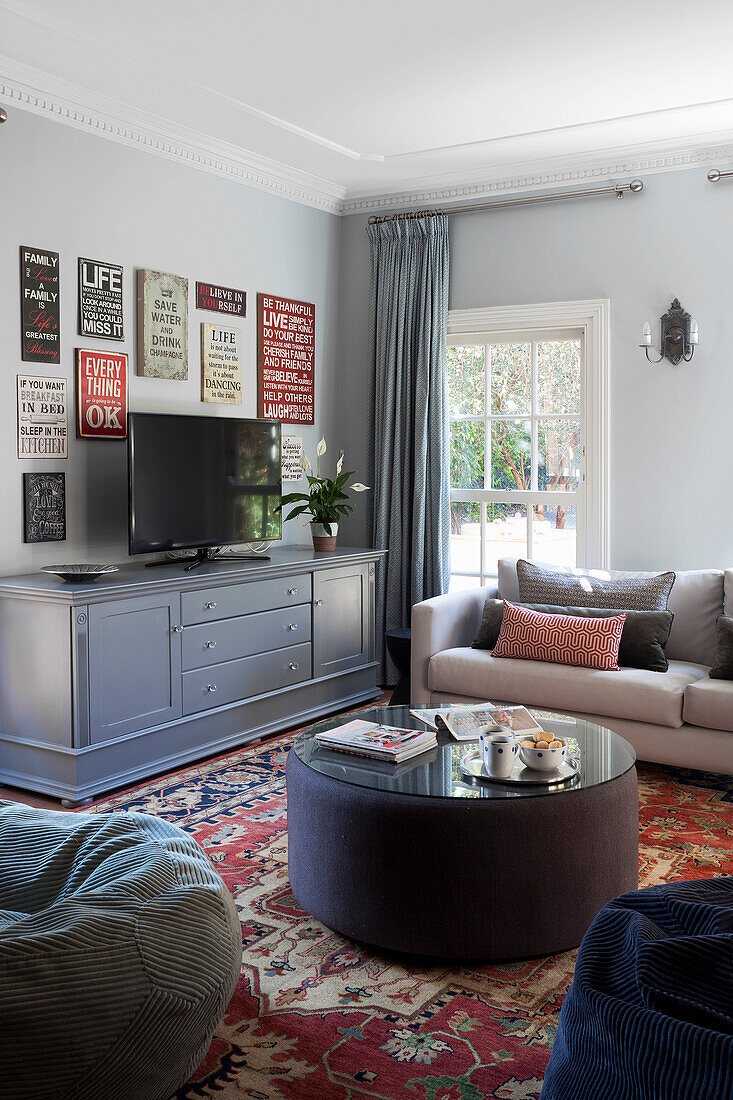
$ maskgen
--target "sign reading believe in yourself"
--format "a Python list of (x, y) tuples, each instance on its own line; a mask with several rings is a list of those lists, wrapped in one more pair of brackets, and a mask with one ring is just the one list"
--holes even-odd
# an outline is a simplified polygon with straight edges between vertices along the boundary
[(202, 351), (202, 401), (211, 403), (242, 404), (242, 375), (239, 348), (240, 330), (213, 324), (201, 323)]
[(77, 435), (81, 438), (125, 439), (127, 434), (128, 381), (128, 356), (122, 353), (77, 349)]
[(138, 358), (137, 371), (139, 375), (176, 380), (187, 380), (188, 373), (188, 279), (181, 277), (143, 269), (138, 271)]
[(60, 362), (59, 260), (59, 253), (20, 246), (21, 333), (21, 359), (26, 362), (56, 364)]
[(66, 379), (17, 375), (18, 426), (18, 458), (53, 456), (57, 458), (67, 458), (67, 444), (68, 429), (67, 422)]
[(314, 424), (315, 305), (308, 303), (258, 293), (258, 416), (288, 423)]
[(119, 266), (79, 257), (78, 286), (79, 308), (79, 335), (97, 337), (114, 340), (124, 340), (122, 285), (123, 268)]
[(197, 309), (237, 315), (242, 317), (246, 317), (246, 291), (196, 281), (196, 305)]

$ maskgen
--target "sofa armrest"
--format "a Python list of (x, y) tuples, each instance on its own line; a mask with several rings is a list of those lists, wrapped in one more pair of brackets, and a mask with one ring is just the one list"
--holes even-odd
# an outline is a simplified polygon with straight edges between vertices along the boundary
[(498, 597), (498, 590), (496, 584), (439, 596), (414, 605), (412, 609), (411, 628), (411, 702), (413, 706), (423, 706), (429, 702), (428, 669), (432, 656), (446, 649), (470, 645), (478, 632), (485, 600)]

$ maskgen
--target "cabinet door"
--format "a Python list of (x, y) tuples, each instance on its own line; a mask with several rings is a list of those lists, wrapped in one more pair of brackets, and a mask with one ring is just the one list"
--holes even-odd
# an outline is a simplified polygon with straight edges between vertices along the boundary
[(337, 673), (366, 664), (373, 659), (372, 586), (374, 565), (363, 564), (315, 571), (313, 589), (314, 599), (313, 639), (314, 678)]
[(182, 715), (181, 633), (172, 629), (179, 624), (181, 596), (177, 593), (91, 605), (89, 611), (89, 656), (90, 740), (93, 744), (174, 720)]

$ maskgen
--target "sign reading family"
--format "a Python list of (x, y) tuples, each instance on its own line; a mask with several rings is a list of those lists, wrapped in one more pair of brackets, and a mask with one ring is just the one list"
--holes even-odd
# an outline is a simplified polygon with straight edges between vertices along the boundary
[(123, 268), (119, 266), (79, 257), (78, 289), (79, 293), (79, 335), (97, 337), (114, 340), (124, 340), (123, 323), (122, 280)]
[(66, 379), (17, 375), (18, 426), (18, 458), (53, 456), (59, 458), (67, 458), (67, 416)]
[(315, 306), (309, 303), (258, 293), (258, 416), (288, 423), (314, 423)]
[(202, 349), (202, 401), (207, 402), (233, 404), (242, 404), (241, 362), (239, 348), (239, 330), (214, 324), (201, 323)]
[(118, 353), (77, 349), (77, 435), (81, 438), (125, 439), (127, 434), (128, 379), (128, 356), (123, 353)]
[(196, 309), (233, 314), (242, 317), (246, 317), (246, 291), (196, 281)]
[(59, 253), (20, 246), (21, 331), (21, 359), (26, 362), (58, 364), (60, 360), (59, 262)]
[(188, 376), (188, 279), (149, 270), (138, 270), (138, 374), (148, 377), (155, 377), (176, 380), (186, 380)]

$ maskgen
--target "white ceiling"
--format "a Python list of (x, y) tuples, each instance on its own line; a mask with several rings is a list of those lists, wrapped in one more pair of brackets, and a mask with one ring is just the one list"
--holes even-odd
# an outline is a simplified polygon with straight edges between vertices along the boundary
[(321, 198), (319, 204), (346, 211), (394, 201), (467, 195), (626, 170), (627, 164), (663, 166), (664, 155), (692, 156), (733, 139), (733, 4), (728, 0), (552, 0), (453, 0), (372, 0), (367, 5), (340, 0), (172, 0), (167, 4), (141, 0), (0, 0), (0, 85), (26, 107), (42, 110), (44, 93), (78, 126), (92, 113), (168, 140), (174, 148), (202, 150), (225, 163), (247, 165)]

